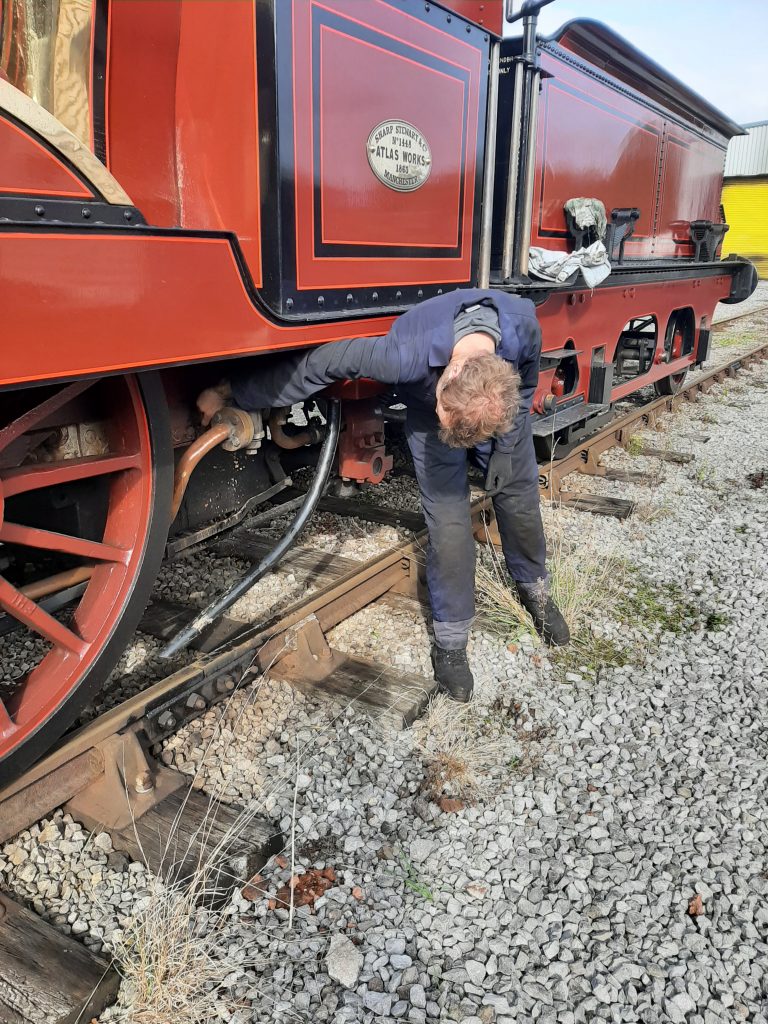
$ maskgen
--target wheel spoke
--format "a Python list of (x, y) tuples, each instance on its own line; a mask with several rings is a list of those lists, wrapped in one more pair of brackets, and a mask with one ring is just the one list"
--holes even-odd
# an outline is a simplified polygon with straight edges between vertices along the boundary
[(12, 720), (6, 707), (1, 698), (0, 701), (0, 739), (4, 739), (8, 738), (16, 731), (17, 727)]
[(0, 452), (4, 451), (7, 447), (25, 433), (35, 428), (49, 416), (56, 412), (67, 403), (77, 397), (96, 382), (95, 380), (76, 381), (64, 387), (58, 392), (20, 416), (0, 431)]
[(74, 632), (56, 619), (0, 576), (0, 608), (54, 645), (78, 655), (84, 654), (88, 644)]
[(92, 541), (37, 528), (6, 522), (0, 525), (0, 541), (78, 556), (99, 561), (115, 562), (125, 564), (130, 552), (106, 543)]
[(91, 456), (60, 461), (60, 462), (21, 466), (4, 471), (2, 476), (3, 492), (6, 498), (25, 492), (51, 486), (55, 486), (81, 479), (89, 478), (141, 467), (140, 455), (134, 453), (125, 455)]

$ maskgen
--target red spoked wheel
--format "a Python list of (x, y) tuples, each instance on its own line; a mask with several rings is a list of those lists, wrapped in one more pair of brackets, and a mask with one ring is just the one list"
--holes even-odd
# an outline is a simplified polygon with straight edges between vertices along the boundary
[[(694, 328), (693, 318), (689, 310), (679, 310), (672, 314), (666, 328), (664, 343), (664, 361), (671, 362), (678, 359), (687, 352), (692, 352), (694, 340), (693, 336)], [(658, 396), (671, 396), (676, 394), (682, 389), (688, 373), (687, 367), (682, 370), (654, 382), (654, 388)]]
[[(4, 613), (2, 681), (0, 692), (0, 784), (20, 773), (59, 737), (112, 670), (144, 609), (161, 559), (168, 527), (173, 472), (167, 409), (160, 379), (154, 374), (87, 381), (6, 394), (3, 399), (5, 426), (0, 427), (0, 612)], [(46, 610), (44, 594), (51, 598), (58, 586), (82, 580), (74, 601), (59, 611)], [(17, 676), (8, 651), (22, 641), (32, 653)]]

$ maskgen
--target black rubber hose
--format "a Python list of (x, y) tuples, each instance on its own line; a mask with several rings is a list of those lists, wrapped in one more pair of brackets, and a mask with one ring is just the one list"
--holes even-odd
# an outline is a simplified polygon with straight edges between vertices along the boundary
[(328, 406), (326, 435), (322, 446), (314, 479), (296, 516), (287, 531), (272, 550), (259, 564), (203, 609), (190, 624), (176, 634), (159, 653), (161, 658), (170, 658), (186, 647), (190, 642), (215, 621), (279, 562), (294, 543), (306, 525), (325, 489), (331, 469), (340, 431), (340, 410), (338, 401), (330, 400)]

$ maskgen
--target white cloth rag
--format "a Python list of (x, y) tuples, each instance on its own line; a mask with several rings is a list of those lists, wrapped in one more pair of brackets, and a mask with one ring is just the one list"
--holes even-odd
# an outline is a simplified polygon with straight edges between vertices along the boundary
[(541, 279), (561, 283), (567, 281), (573, 274), (580, 271), (588, 287), (594, 288), (610, 274), (611, 266), (605, 246), (600, 240), (588, 246), (569, 253), (558, 252), (532, 246), (529, 251), (529, 273)]

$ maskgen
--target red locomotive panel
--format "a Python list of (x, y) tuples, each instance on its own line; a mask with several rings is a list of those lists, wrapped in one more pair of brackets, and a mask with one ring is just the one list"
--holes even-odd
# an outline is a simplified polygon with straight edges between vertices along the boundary
[[(233, 249), (226, 238), (194, 238), (163, 235), (56, 234), (28, 233), (1, 236), (0, 243), (14, 258), (4, 262), (0, 295), (8, 310), (4, 320), (7, 338), (24, 338), (24, 344), (5, 344), (1, 379), (8, 384), (119, 372), (127, 367), (142, 368), (238, 355), (336, 340), (341, 334), (338, 323), (318, 322), (298, 328), (270, 322), (254, 305), (245, 289)], [(355, 321), (355, 336), (373, 336), (387, 332), (391, 319), (372, 318)], [(36, 330), (28, 329), (33, 316)]]
[(584, 195), (585, 182), (590, 195), (600, 199), (608, 211), (614, 207), (639, 207), (640, 215), (633, 238), (627, 243), (627, 255), (648, 255), (652, 252), (658, 168), (660, 164), (664, 120), (659, 114), (641, 107), (610, 88), (585, 76), (550, 54), (542, 55), (542, 69), (553, 76), (545, 79), (542, 86), (540, 126), (537, 136), (537, 157), (531, 244), (550, 249), (570, 250), (572, 243), (565, 224), (564, 203), (570, 198)]
[(53, 154), (11, 121), (0, 117), (0, 151), (3, 155), (0, 171), (0, 193), (7, 194), (45, 195), (55, 194), (63, 197), (90, 198), (91, 193), (74, 173)]
[(569, 251), (573, 242), (567, 230), (563, 207), (567, 199), (587, 194), (602, 200), (609, 215), (612, 208), (637, 208), (641, 213), (631, 238), (626, 242), (626, 257), (689, 257), (694, 253), (687, 228), (692, 220), (719, 221), (719, 199), (727, 138), (719, 132), (688, 129), (634, 90), (581, 61), (574, 67), (574, 56), (563, 47), (542, 53), (541, 64), (544, 73), (537, 138), (536, 169), (531, 244), (552, 250)]
[(474, 22), (499, 36), (503, 35), (503, 28), (505, 0), (441, 0), (442, 6), (454, 11), (462, 17)]
[(669, 125), (665, 139), (663, 169), (661, 175), (659, 209), (656, 225), (655, 255), (692, 257), (694, 250), (689, 234), (689, 226), (692, 221), (702, 219), (718, 222), (720, 218), (719, 210), (725, 154), (724, 142), (717, 146), (707, 140), (682, 130), (674, 125)]
[[(477, 158), (485, 95), (482, 57), (487, 50), (480, 32), (461, 40), (446, 31), (447, 23), (437, 15), (424, 22), (384, 2), (362, 5), (354, 0), (297, 0), (292, 6), (293, 79), (292, 84), (292, 137), (280, 143), (294, 146), (293, 179), (295, 202), (296, 287), (298, 291), (469, 282), (471, 278), (476, 194)], [(404, 168), (387, 182), (371, 170), (378, 162)], [(427, 173), (413, 180), (408, 177), (408, 158), (422, 159)]]

